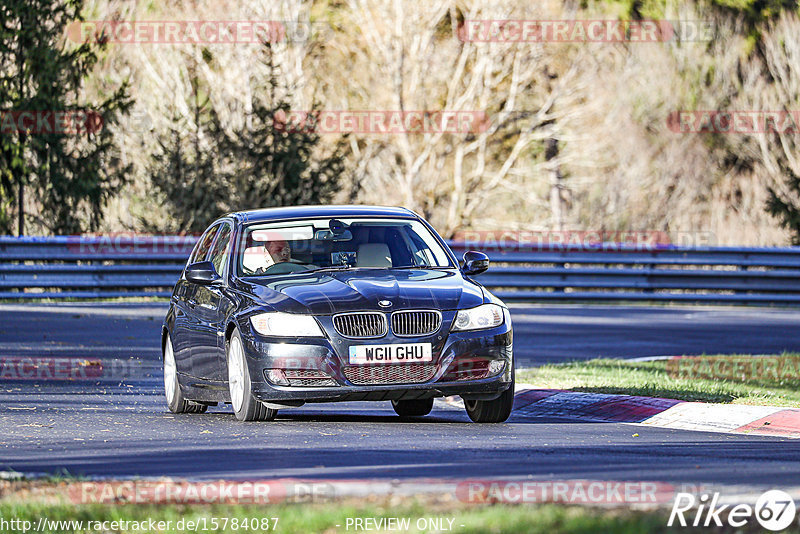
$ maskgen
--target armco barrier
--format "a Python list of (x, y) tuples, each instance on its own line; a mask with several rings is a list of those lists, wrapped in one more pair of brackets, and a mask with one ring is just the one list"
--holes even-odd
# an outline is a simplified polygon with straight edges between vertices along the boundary
[(161, 236), (113, 235), (106, 236), (0, 237), (0, 298), (27, 299), (66, 298), (168, 297), (197, 239), (195, 236)]
[[(657, 245), (650, 249), (614, 244), (600, 244), (595, 246), (541, 245), (516, 247), (512, 250), (485, 249), (493, 263), (489, 271), (475, 278), (505, 301), (671, 301), (681, 302), (780, 305), (800, 305), (800, 247), (774, 248), (743, 248), (721, 247), (685, 248)], [(142, 236), (113, 238), (75, 237), (22, 238), (0, 237), (0, 298), (25, 299), (62, 298), (168, 297), (196, 240), (194, 236)], [(462, 243), (449, 243), (458, 256), (465, 250)]]

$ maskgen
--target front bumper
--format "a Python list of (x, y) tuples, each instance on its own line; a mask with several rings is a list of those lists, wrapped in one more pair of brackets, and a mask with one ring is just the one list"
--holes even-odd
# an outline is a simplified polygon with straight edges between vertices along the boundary
[[(306, 402), (356, 401), (363, 400), (405, 400), (455, 395), (485, 400), (495, 398), (511, 386), (513, 373), (512, 327), (507, 322), (493, 329), (468, 332), (448, 332), (446, 327), (430, 336), (417, 338), (397, 338), (390, 335), (380, 339), (350, 340), (331, 335), (327, 324), (323, 324), (327, 338), (298, 338), (287, 340), (276, 340), (263, 337), (250, 328), (241, 328), (254, 397), (262, 401), (276, 404), (297, 405)], [(350, 367), (346, 357), (351, 345), (360, 344), (421, 343), (430, 341), (433, 351), (433, 375), (428, 381), (409, 383), (355, 383), (348, 378), (347, 368)], [(328, 377), (326, 387), (310, 386), (278, 385), (267, 380), (265, 372), (272, 369), (309, 371)], [(504, 362), (498, 375), (482, 377), (480, 372), (470, 373), (469, 369), (493, 361)], [(404, 364), (382, 364), (386, 366), (399, 366)], [(444, 325), (449, 325), (451, 321), (445, 320)]]

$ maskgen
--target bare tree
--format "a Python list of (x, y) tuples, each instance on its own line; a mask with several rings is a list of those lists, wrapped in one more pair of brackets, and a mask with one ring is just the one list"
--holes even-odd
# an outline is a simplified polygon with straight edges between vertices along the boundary
[(364, 134), (357, 139), (357, 154), (370, 153), (371, 161), (362, 167), (364, 175), (360, 199), (371, 202), (387, 202), (386, 192), (393, 192), (393, 198), (431, 218), (447, 234), (504, 210), (498, 208), (510, 194), (523, 198), (530, 209), (547, 203), (529, 183), (535, 179), (544, 179), (545, 162), (534, 163), (529, 152), (532, 144), (552, 139), (558, 123), (554, 103), (574, 91), (570, 83), (576, 72), (566, 64), (550, 88), (547, 57), (541, 44), (512, 42), (474, 42), (460, 38), (459, 31), (463, 21), (542, 17), (541, 9), (513, 3), (471, 2), (463, 6), (446, 0), (418, 3), (351, 0), (349, 13), (353, 31), (357, 34), (346, 53), (352, 58), (352, 70), (360, 74), (346, 90), (353, 98), (342, 95), (327, 101), (345, 103), (352, 109), (478, 111), (486, 114), (488, 121), (472, 131), (454, 133), (439, 131), (388, 135)]

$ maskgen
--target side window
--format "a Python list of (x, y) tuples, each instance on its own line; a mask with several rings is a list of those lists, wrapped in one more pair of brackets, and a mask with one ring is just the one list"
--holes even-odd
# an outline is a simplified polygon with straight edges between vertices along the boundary
[(219, 224), (210, 228), (203, 234), (189, 259), (189, 264), (206, 260), (215, 236), (220, 227)]
[(223, 224), (218, 233), (211, 252), (210, 259), (217, 273), (222, 275), (222, 267), (227, 256), (228, 251), (231, 238), (231, 228), (229, 224)]

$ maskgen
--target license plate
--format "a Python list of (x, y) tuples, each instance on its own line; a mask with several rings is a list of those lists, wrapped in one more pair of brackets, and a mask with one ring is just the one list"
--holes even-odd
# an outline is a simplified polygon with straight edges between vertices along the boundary
[(349, 347), (349, 364), (374, 364), (432, 362), (432, 347), (430, 343), (416, 343), (414, 344), (361, 345)]

